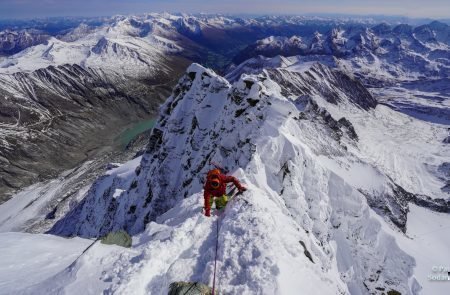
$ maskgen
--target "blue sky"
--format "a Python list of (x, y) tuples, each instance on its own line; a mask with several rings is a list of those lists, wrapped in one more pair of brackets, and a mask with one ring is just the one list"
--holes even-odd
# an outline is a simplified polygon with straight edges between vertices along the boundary
[(310, 14), (319, 13), (373, 15), (400, 15), (410, 17), (450, 18), (450, 0), (358, 0), (261, 0), (129, 0), (0, 0), (0, 18), (27, 18), (53, 16), (100, 16), (116, 14), (124, 14), (167, 11), (174, 12), (236, 13), (257, 14)]

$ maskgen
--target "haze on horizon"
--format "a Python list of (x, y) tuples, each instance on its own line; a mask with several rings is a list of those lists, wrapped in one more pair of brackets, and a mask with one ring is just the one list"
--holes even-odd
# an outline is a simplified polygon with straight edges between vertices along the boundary
[(0, 19), (10, 19), (52, 17), (63, 16), (105, 16), (117, 14), (134, 14), (150, 12), (163, 12), (161, 11), (196, 13), (200, 12), (211, 13), (250, 14), (334, 14), (357, 15), (384, 15), (389, 16), (393, 15), (414, 18), (450, 18), (450, 1), (446, 0), (400, 0), (396, 1), (388, 0), (369, 0), (365, 1), (351, 0), (334, 1), (330, 0), (237, 0), (211, 0), (207, 1), (201, 0), (121, 0), (44, 0), (40, 1), (32, 0), (0, 0)]

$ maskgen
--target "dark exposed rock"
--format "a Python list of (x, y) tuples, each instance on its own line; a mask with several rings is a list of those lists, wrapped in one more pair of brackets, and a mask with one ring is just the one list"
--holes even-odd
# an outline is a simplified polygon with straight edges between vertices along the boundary
[(286, 96), (292, 95), (299, 96), (310, 96), (313, 94), (318, 94), (330, 103), (337, 104), (347, 101), (354, 104), (363, 109), (367, 110), (376, 107), (377, 102), (364, 86), (357, 80), (351, 78), (341, 71), (331, 69), (321, 64), (317, 63), (308, 70), (303, 73), (287, 71), (283, 69), (267, 70), (269, 77), (278, 83), (282, 88), (282, 94)]
[(312, 258), (311, 254), (307, 249), (305, 243), (303, 241), (299, 241), (302, 246), (304, 250), (304, 254), (313, 264), (314, 262)]
[(356, 141), (358, 141), (358, 136), (351, 122), (344, 117), (340, 119), (339, 118), (338, 123), (346, 129), (348, 136), (352, 139)]
[(428, 196), (410, 193), (400, 186), (396, 184), (391, 180), (391, 189), (389, 193), (385, 193), (379, 196), (376, 196), (368, 192), (361, 190), (359, 191), (364, 195), (365, 195), (368, 202), (372, 209), (373, 209), (381, 215), (386, 217), (400, 229), (404, 232), (406, 232), (407, 215), (409, 211), (408, 203), (413, 203), (421, 207), (427, 208), (433, 211), (439, 212), (450, 213), (450, 199), (445, 200), (443, 199), (434, 199)]
[(344, 117), (336, 121), (327, 110), (322, 108), (318, 106), (316, 102), (310, 98), (307, 98), (307, 105), (305, 109), (306, 113), (303, 112), (299, 114), (299, 119), (304, 119), (317, 120), (319, 117), (323, 122), (329, 129), (331, 134), (336, 141), (340, 142), (345, 132), (351, 140), (357, 141), (358, 137), (351, 122)]
[(150, 153), (157, 149), (158, 149), (162, 142), (163, 131), (157, 128), (154, 128), (151, 133), (151, 134), (147, 148), (147, 152)]
[[(0, 110), (0, 122), (9, 125), (12, 130), (4, 139), (8, 144), (0, 146), (0, 157), (2, 164), (0, 171), (0, 203), (4, 201), (15, 191), (27, 185), (55, 177), (62, 171), (72, 168), (97, 153), (105, 152), (105, 147), (116, 148), (115, 138), (125, 127), (139, 119), (144, 120), (155, 114), (160, 104), (170, 91), (172, 77), (160, 76), (158, 81), (127, 77), (121, 78), (103, 73), (101, 70), (86, 69), (78, 65), (63, 65), (56, 67), (52, 66), (29, 73), (17, 73), (9, 75), (0, 75)], [(11, 83), (16, 86), (14, 92), (9, 91)], [(181, 64), (172, 71), (176, 73)]]

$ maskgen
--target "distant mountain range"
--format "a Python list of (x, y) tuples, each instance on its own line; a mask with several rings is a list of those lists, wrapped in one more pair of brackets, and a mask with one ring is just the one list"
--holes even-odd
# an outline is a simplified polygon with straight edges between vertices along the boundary
[(424, 79), (426, 77), (433, 77), (437, 78), (448, 77), (450, 73), (450, 26), (436, 21), (429, 24), (416, 27), (404, 24), (395, 26), (390, 26), (384, 23), (371, 27), (363, 27), (343, 26), (334, 28), (323, 34), (316, 31), (312, 34), (299, 36), (295, 35), (290, 37), (272, 36), (258, 41), (241, 51), (233, 60), (234, 64), (239, 64), (250, 58), (260, 56), (273, 57), (278, 55), (287, 56), (305, 56), (305, 60), (315, 60), (336, 66), (355, 74), (369, 83), (369, 79), (376, 81), (388, 81)]
[[(0, 96), (1, 143), (0, 155), (4, 161), (1, 192), (4, 198), (12, 191), (38, 180), (44, 179), (85, 159), (85, 153), (94, 147), (84, 142), (93, 142), (90, 138), (103, 138), (101, 130), (116, 122), (121, 122), (119, 126), (126, 125), (132, 120), (155, 115), (157, 108), (185, 67), (193, 61), (216, 69), (232, 80), (237, 80), (242, 73), (255, 70), (256, 63), (263, 62), (262, 69), (268, 66), (260, 54), (267, 57), (299, 55), (302, 62), (317, 61), (358, 77), (368, 86), (433, 77), (446, 78), (449, 72), (449, 25), (435, 21), (421, 26), (377, 24), (372, 19), (336, 19), (320, 17), (274, 16), (251, 18), (229, 17), (220, 15), (152, 14), (138, 16), (118, 16), (107, 18), (79, 19), (75, 18), (42, 20), (18, 23), (0, 33)], [(59, 150), (70, 150), (69, 146), (73, 146), (73, 151), (55, 158), (49, 156)], [(125, 117), (118, 112), (124, 102), (131, 114)], [(74, 126), (84, 126), (73, 131)]]

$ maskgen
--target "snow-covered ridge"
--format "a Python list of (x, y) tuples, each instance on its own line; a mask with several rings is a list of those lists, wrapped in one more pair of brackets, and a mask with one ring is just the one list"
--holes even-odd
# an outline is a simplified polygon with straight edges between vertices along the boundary
[[(210, 248), (212, 236), (201, 237), (196, 228), (211, 228), (212, 224), (200, 214), (202, 181), (211, 160), (220, 163), (249, 186), (250, 191), (230, 205), (222, 222), (224, 233), (220, 258), (226, 271), (221, 275), (224, 290), (231, 294), (247, 294), (264, 290), (272, 294), (288, 294), (300, 288), (307, 290), (310, 281), (320, 281), (324, 294), (374, 292), (393, 289), (405, 294), (413, 294), (420, 288), (413, 274), (414, 259), (400, 249), (394, 236), (401, 234), (397, 227), (405, 231), (408, 202), (417, 202), (411, 196), (432, 191), (441, 195), (439, 180), (430, 173), (417, 175), (418, 171), (405, 169), (402, 178), (379, 163), (380, 159), (370, 158), (379, 134), (373, 131), (397, 133), (390, 125), (394, 121), (405, 125), (407, 117), (375, 103), (361, 84), (344, 74), (321, 65), (315, 65), (298, 72), (281, 68), (269, 69), (258, 75), (243, 75), (233, 85), (210, 70), (194, 64), (188, 68), (162, 109), (145, 154), (105, 174), (90, 189), (85, 198), (49, 231), (55, 234), (94, 237), (121, 227), (134, 234), (144, 231), (148, 223), (142, 246), (145, 258), (140, 265), (148, 271), (163, 274), (164, 280), (154, 280), (139, 289), (143, 292), (167, 287), (165, 281), (191, 279), (210, 283), (213, 258), (210, 249), (205, 256), (201, 249)], [(446, 131), (416, 121), (410, 128), (421, 130), (433, 146)], [(185, 246), (171, 250), (170, 263), (148, 265), (145, 259), (164, 255), (163, 248)], [(428, 155), (428, 146), (410, 150), (417, 157), (410, 167), (423, 166), (422, 155)], [(434, 181), (421, 187), (408, 187), (408, 180), (425, 176)], [(139, 277), (126, 277), (124, 287), (114, 283), (111, 288), (117, 290), (136, 285)], [(288, 284), (291, 271), (298, 277), (309, 277), (294, 287)], [(265, 262), (272, 273), (263, 273), (254, 279), (247, 277), (246, 272), (263, 271)], [(405, 163), (400, 152), (388, 144), (386, 154), (398, 156), (398, 163)], [(313, 265), (306, 256), (298, 255), (304, 248), (296, 240), (301, 240), (312, 255)], [(436, 150), (434, 162), (446, 158), (445, 150)], [(181, 238), (187, 230), (195, 235), (193, 239)], [(188, 259), (178, 263), (174, 259), (179, 255)], [(443, 205), (435, 210), (448, 211), (448, 205)], [(118, 279), (127, 267), (112, 276)], [(246, 261), (246, 249), (254, 249)], [(412, 192), (404, 191), (401, 186), (412, 188)], [(272, 247), (284, 239), (283, 246)], [(79, 271), (84, 272), (83, 267), (89, 267), (82, 263)]]
[[(219, 140), (225, 131), (231, 132), (236, 128), (235, 124), (245, 124), (238, 119), (249, 110), (251, 118), (264, 119), (264, 115), (254, 113), (251, 105), (256, 103), (252, 97), (244, 101), (240, 93), (246, 89), (243, 85), (252, 89), (259, 78), (244, 75), (233, 87), (225, 80), (205, 70), (199, 74), (193, 66), (188, 70), (188, 74), (182, 78), (163, 108), (162, 115), (151, 137), (147, 155), (143, 157), (141, 165), (146, 172), (141, 174), (141, 167), (136, 173), (138, 177), (135, 181), (119, 183), (119, 190), (131, 196), (126, 198), (126, 203), (118, 206), (110, 203), (112, 199), (107, 200), (104, 206), (115, 207), (107, 219), (97, 214), (99, 222), (104, 220), (108, 223), (101, 226), (89, 224), (92, 229), (57, 227), (63, 231), (69, 233), (79, 232), (80, 234), (97, 235), (122, 224), (133, 232), (140, 232), (144, 223), (171, 207), (173, 196), (186, 196), (200, 189), (202, 173), (208, 160), (220, 151), (218, 162), (223, 162), (221, 158), (231, 153), (236, 146), (245, 148), (252, 140), (246, 135), (233, 134), (227, 141), (237, 143), (209, 143), (208, 137)], [(326, 126), (324, 137), (331, 136), (332, 141), (338, 140), (333, 149), (323, 142), (316, 139), (310, 142), (310, 146), (319, 155), (325, 152), (326, 156), (346, 155), (348, 150), (354, 150), (350, 156), (355, 161), (366, 161), (370, 158), (358, 148), (371, 149), (371, 141), (363, 142), (363, 146), (355, 146), (355, 142), (365, 133), (359, 132), (359, 118), (364, 116), (377, 104), (362, 85), (341, 73), (318, 64), (299, 73), (295, 71), (296, 66), (285, 69), (268, 70), (264, 77), (270, 77), (269, 81), (275, 81), (281, 85), (280, 93), (289, 99), (295, 99), (296, 103), (306, 109), (312, 116), (301, 114), (297, 118), (308, 118), (316, 124), (314, 117), (319, 115), (319, 123)], [(436, 198), (446, 195), (440, 189), (446, 184), (437, 178), (422, 188), (418, 187), (412, 182), (404, 182), (405, 179), (420, 179), (421, 174), (413, 174), (408, 177), (398, 178), (406, 172), (386, 169), (371, 168), (376, 162), (368, 161), (366, 168), (368, 173), (380, 174), (381, 187), (365, 184), (356, 186), (381, 209), (383, 203), (388, 206), (384, 210), (392, 221), (400, 227), (404, 227), (408, 201), (414, 201), (414, 194)], [(231, 97), (238, 96), (237, 101), (251, 106), (240, 106), (229, 112), (230, 105), (223, 98), (213, 102), (204, 102), (217, 96), (222, 97)], [(127, 207), (136, 207), (144, 212), (132, 212), (131, 216), (122, 216), (120, 224), (111, 223), (116, 211), (129, 212)], [(174, 114), (172, 112), (180, 101), (185, 103), (193, 99), (199, 106), (192, 105)], [(222, 121), (210, 118), (210, 113), (206, 110), (214, 106), (219, 109), (214, 113), (224, 112)], [(94, 210), (94, 208), (81, 204), (73, 215), (83, 223), (86, 218), (80, 218), (80, 210)], [(131, 188), (140, 182), (147, 182), (152, 189), (147, 187), (136, 192)], [(165, 176), (166, 171), (177, 171), (181, 175), (175, 179)], [(93, 186), (91, 195), (103, 194), (103, 188), (98, 193), (99, 186)], [(447, 210), (444, 203), (436, 204), (436, 210)], [(342, 141), (348, 136), (350, 145), (342, 146)], [(184, 143), (189, 143), (193, 151), (185, 150)], [(113, 175), (106, 178), (109, 183), (115, 183)], [(253, 124), (256, 120), (246, 119), (246, 124)], [(378, 121), (376, 112), (373, 123), (382, 125)], [(429, 165), (418, 159), (417, 165)], [(406, 187), (412, 194), (405, 193), (402, 187)], [(147, 195), (147, 201), (142, 201), (142, 195)], [(351, 115), (355, 118), (357, 126), (354, 121), (348, 119)], [(215, 121), (214, 125), (205, 124), (211, 120)], [(109, 193), (114, 194), (114, 190), (108, 187)], [(242, 133), (250, 130), (238, 128)], [(207, 159), (199, 159), (199, 154), (203, 155)], [(155, 202), (156, 206), (148, 206), (150, 202)], [(180, 140), (180, 133), (187, 138)], [(168, 141), (161, 146), (163, 138)], [(445, 158), (439, 157), (435, 161), (441, 161)], [(234, 117), (231, 124), (226, 121)], [(150, 175), (158, 175), (157, 180)], [(242, 156), (234, 155), (243, 161)], [(424, 166), (419, 170), (430, 169)], [(409, 173), (416, 173), (415, 168)], [(396, 112), (389, 114), (395, 117)], [(421, 148), (418, 152), (425, 153)], [(199, 79), (200, 75), (206, 79)], [(165, 158), (170, 157), (171, 161)]]

